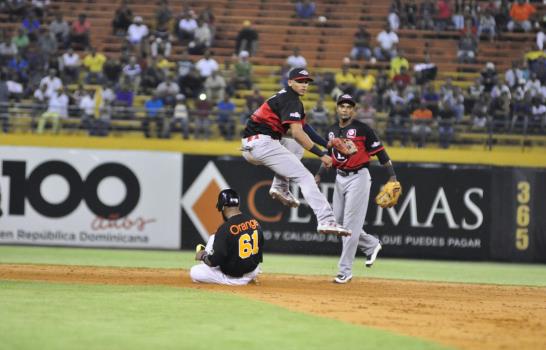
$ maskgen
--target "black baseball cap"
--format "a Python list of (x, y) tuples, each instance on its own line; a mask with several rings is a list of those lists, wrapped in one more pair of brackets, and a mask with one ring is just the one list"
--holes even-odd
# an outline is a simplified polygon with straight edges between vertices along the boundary
[(288, 79), (291, 80), (302, 81), (300, 80), (312, 81), (314, 81), (313, 80), (310, 75), (310, 74), (306, 69), (302, 67), (303, 68), (296, 68), (292, 69), (289, 73)]
[(337, 100), (337, 105), (339, 105), (343, 103), (347, 103), (355, 107), (356, 103), (352, 96), (348, 94), (343, 94), (339, 96)]

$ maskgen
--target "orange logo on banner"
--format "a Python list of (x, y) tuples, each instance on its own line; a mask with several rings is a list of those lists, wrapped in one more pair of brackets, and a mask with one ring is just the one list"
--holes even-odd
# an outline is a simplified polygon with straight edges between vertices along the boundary
[(258, 189), (265, 186), (269, 187), (273, 181), (270, 180), (265, 180), (256, 183), (249, 191), (248, 196), (248, 207), (250, 212), (254, 217), (260, 221), (265, 222), (278, 222), (282, 219), (282, 214), (280, 211), (277, 215), (271, 216), (267, 216), (259, 212), (257, 208), (255, 203), (256, 193)]
[(217, 211), (215, 205), (218, 198), (218, 194), (221, 190), (219, 186), (215, 181), (211, 181), (203, 191), (199, 198), (192, 207), (193, 210), (203, 225), (209, 233), (215, 233), (217, 229), (223, 222), (221, 214)]

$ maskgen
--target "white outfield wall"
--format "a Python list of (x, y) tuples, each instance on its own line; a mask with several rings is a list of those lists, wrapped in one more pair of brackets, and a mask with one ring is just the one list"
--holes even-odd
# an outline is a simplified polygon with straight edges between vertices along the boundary
[(0, 204), (4, 214), (0, 219), (0, 244), (14, 244), (98, 247), (180, 249), (181, 217), (182, 154), (169, 152), (19, 147), (0, 146), (0, 185), (2, 196)]

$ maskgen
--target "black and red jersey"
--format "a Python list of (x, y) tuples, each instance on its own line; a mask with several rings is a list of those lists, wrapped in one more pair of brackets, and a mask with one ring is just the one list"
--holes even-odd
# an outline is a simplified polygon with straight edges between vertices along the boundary
[(262, 253), (264, 242), (263, 232), (260, 225), (257, 220), (246, 214), (239, 214), (231, 217), (219, 227), (215, 235), (213, 246), (213, 252), (209, 257), (212, 266), (219, 266), (222, 272), (230, 276), (236, 277), (240, 277), (249, 272), (253, 271), (263, 259)]
[(248, 120), (242, 136), (247, 137), (258, 134), (262, 134), (269, 135), (276, 139), (280, 139), (287, 131), (291, 123), (297, 123), (304, 124), (305, 114), (303, 105), (297, 93), (289, 87), (287, 87), (265, 101), (251, 116)]
[(326, 139), (329, 140), (333, 138), (344, 138), (351, 139), (357, 147), (358, 151), (352, 155), (348, 156), (342, 154), (333, 148), (329, 150), (333, 160), (333, 166), (343, 170), (353, 170), (368, 166), (371, 157), (384, 149), (384, 147), (372, 128), (366, 124), (354, 119), (350, 124), (342, 128), (338, 123), (332, 125), (327, 129)]

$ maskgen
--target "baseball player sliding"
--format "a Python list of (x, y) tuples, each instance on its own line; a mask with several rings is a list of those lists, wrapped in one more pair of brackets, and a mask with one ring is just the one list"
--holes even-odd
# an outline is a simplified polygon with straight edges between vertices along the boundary
[[(321, 233), (336, 234), (341, 236), (350, 235), (350, 231), (336, 222), (332, 208), (317, 186), (312, 175), (300, 161), (304, 152), (302, 147), (317, 155), (321, 159), (323, 166), (327, 168), (332, 165), (332, 159), (327, 153), (315, 145), (314, 141), (320, 144), (320, 139), (324, 140), (305, 123), (305, 114), (303, 105), (300, 99), (307, 91), (309, 84), (313, 80), (305, 68), (294, 68), (289, 72), (288, 87), (280, 91), (265, 102), (251, 115), (244, 130), (242, 142), (243, 157), (249, 162), (256, 165), (265, 165), (276, 173), (269, 193), (274, 198), (289, 206), (296, 207), (301, 203), (289, 192), (289, 182), (294, 181), (300, 188), (303, 196), (316, 215), (318, 223), (317, 231)], [(282, 138), (289, 130), (294, 139)]]
[[(364, 232), (363, 227), (367, 211), (371, 185), (371, 177), (368, 169), (371, 156), (377, 156), (381, 164), (386, 167), (390, 176), (389, 182), (396, 182), (396, 176), (390, 159), (382, 144), (374, 132), (367, 124), (354, 120), (356, 104), (352, 96), (345, 94), (338, 98), (336, 110), (338, 117), (338, 122), (330, 126), (327, 131), (327, 138), (331, 147), (329, 148), (337, 174), (336, 177), (333, 198), (333, 208), (337, 221), (353, 232), (350, 236), (342, 238), (342, 252), (338, 265), (339, 271), (333, 282), (343, 284), (349, 282), (352, 278), (352, 268), (358, 246), (367, 255), (366, 266), (371, 267), (382, 247), (380, 241), (375, 237)], [(341, 140), (345, 140), (349, 149), (343, 150), (346, 154), (341, 153), (335, 146)], [(314, 179), (319, 183), (326, 169), (322, 165)]]
[(231, 285), (245, 285), (256, 279), (259, 272), (259, 265), (263, 259), (262, 254), (264, 242), (262, 230), (257, 220), (239, 210), (240, 198), (237, 192), (231, 189), (225, 189), (219, 193), (216, 208), (221, 212), (225, 222), (219, 227), (216, 233), (209, 238), (206, 247), (200, 244), (196, 248), (196, 259), (203, 262), (192, 267), (190, 271), (190, 277), (195, 282)]

